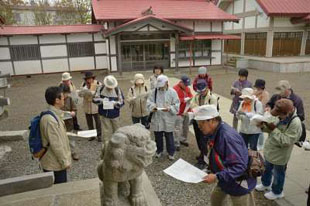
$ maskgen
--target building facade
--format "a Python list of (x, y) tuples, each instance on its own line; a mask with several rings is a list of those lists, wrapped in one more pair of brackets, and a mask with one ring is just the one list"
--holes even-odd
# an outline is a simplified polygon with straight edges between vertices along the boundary
[(240, 40), (224, 40), (224, 52), (231, 56), (238, 55), (236, 56), (246, 57), (255, 61), (253, 57), (268, 57), (263, 60), (268, 62), (272, 57), (275, 62), (277, 57), (305, 57), (310, 54), (310, 1), (306, 0), (297, 0), (293, 1), (283, 0), (220, 0), (217, 5), (225, 11), (240, 18), (240, 22), (224, 22), (224, 34), (231, 34), (240, 36)]
[(222, 65), (222, 40), (229, 39), (241, 39), (236, 35), (223, 35), (223, 22), (238, 22), (238, 18), (221, 10), (212, 3), (201, 0), (156, 0), (152, 1), (144, 0), (92, 0), (93, 16), (93, 25), (60, 26), (20, 27), (4, 27), (0, 32), (0, 68), (14, 75), (20, 75), (42, 73), (103, 69), (107, 69), (112, 72), (117, 72), (150, 69), (159, 64), (165, 68), (176, 68), (194, 66)]

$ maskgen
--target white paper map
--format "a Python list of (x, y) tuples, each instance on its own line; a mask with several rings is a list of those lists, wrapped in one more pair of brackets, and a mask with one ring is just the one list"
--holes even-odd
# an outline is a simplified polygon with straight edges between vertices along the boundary
[(178, 180), (189, 183), (198, 183), (203, 181), (203, 177), (204, 177), (208, 174), (200, 170), (187, 162), (180, 158), (180, 159), (176, 161), (176, 162), (166, 169), (163, 171), (167, 174)]
[(90, 137), (96, 137), (97, 136), (97, 132), (95, 128), (94, 130), (88, 130), (82, 131), (78, 131), (78, 135), (77, 133), (78, 136), (87, 138)]

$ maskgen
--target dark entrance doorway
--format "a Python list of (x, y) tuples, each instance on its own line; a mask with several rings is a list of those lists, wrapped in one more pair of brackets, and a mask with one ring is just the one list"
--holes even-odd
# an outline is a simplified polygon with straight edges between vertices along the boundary
[(121, 46), (122, 68), (124, 71), (133, 70), (147, 70), (151, 69), (156, 65), (160, 65), (166, 68), (170, 66), (170, 58), (169, 51), (170, 51), (169, 47), (170, 41), (144, 41), (142, 42), (121, 42)]

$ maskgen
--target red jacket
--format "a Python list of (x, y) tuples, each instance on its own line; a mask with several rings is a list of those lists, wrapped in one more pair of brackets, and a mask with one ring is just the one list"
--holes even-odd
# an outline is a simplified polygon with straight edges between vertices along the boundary
[(179, 98), (180, 104), (179, 111), (178, 115), (182, 115), (184, 112), (186, 105), (186, 103), (184, 99), (187, 97), (188, 97), (192, 98), (193, 96), (189, 87), (186, 87), (185, 91), (180, 87), (179, 83), (177, 84), (172, 88), (177, 92)]
[[(205, 79), (208, 85), (208, 88), (211, 92), (213, 89), (213, 81), (211, 77), (207, 75), (206, 74), (205, 78), (202, 78)], [(199, 77), (199, 75), (197, 75), (194, 80), (193, 85), (194, 92), (195, 90), (197, 93), (197, 83), (198, 79), (202, 79)]]

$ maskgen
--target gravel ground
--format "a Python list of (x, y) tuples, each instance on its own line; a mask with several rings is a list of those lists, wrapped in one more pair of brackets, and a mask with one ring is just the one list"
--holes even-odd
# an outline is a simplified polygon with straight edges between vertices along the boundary
[[(11, 104), (9, 108), (9, 118), (0, 122), (0, 130), (19, 130), (26, 129), (29, 125), (29, 120), (47, 107), (44, 98), (44, 91), (49, 86), (58, 84), (61, 74), (50, 74), (50, 75), (26, 77), (14, 77), (11, 81), (11, 87), (7, 93), (11, 100)], [(205, 184), (188, 184), (177, 181), (166, 175), (161, 171), (172, 164), (166, 157), (159, 159), (155, 159), (153, 163), (146, 170), (154, 188), (163, 205), (208, 205), (212, 186)], [(37, 161), (32, 160), (28, 149), (27, 142), (20, 141), (18, 142), (1, 142), (11, 147), (13, 151), (8, 155), (6, 159), (0, 161), (0, 179), (19, 176), (29, 174), (40, 173)], [(71, 181), (92, 178), (97, 176), (96, 171), (96, 165), (99, 159), (100, 149), (101, 145), (95, 141), (89, 142), (84, 140), (76, 141), (77, 151), (81, 159), (78, 161), (74, 161), (72, 168), (69, 172), (69, 178)], [(285, 79), (289, 80), (297, 94), (303, 98), (307, 115), (310, 111), (310, 93), (308, 92), (310, 88), (310, 84), (307, 84), (310, 76), (310, 73), (283, 74), (250, 70), (250, 74), (249, 78), (253, 83), (256, 78), (264, 78), (267, 83), (267, 88), (272, 94), (274, 86), (278, 80)], [(236, 71), (220, 69), (216, 69), (209, 71), (214, 80), (214, 92), (230, 98), (229, 94), (230, 90), (231, 84), (237, 77)], [(193, 164), (195, 163), (195, 157), (198, 153), (193, 136), (190, 136), (190, 148), (182, 147), (181, 152), (176, 153), (176, 160), (180, 157)], [(121, 119), (122, 125), (132, 124), (127, 104), (122, 110)], [(277, 205), (273, 202), (265, 200), (262, 194), (257, 193), (255, 194), (257, 206), (270, 205)], [(82, 128), (86, 129), (86, 122), (80, 104), (78, 114), (79, 122)], [(130, 84), (128, 79), (122, 78), (118, 81), (121, 87), (126, 94)], [(72, 74), (76, 87), (81, 84), (83, 75), (79, 73)], [(309, 129), (310, 121), (307, 119), (306, 124)], [(125, 77), (129, 75), (133, 77), (133, 74), (124, 74)], [(98, 77), (102, 76), (99, 72)]]

